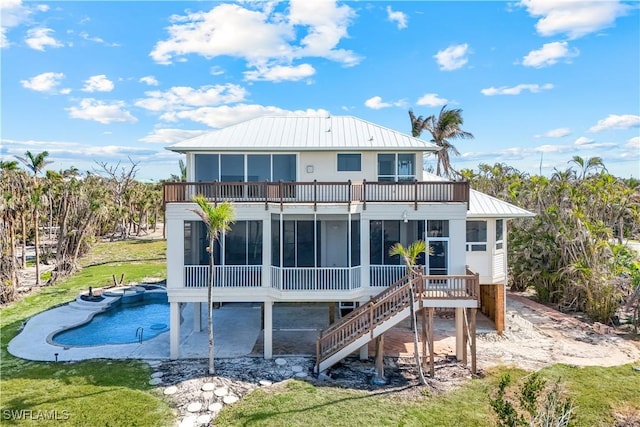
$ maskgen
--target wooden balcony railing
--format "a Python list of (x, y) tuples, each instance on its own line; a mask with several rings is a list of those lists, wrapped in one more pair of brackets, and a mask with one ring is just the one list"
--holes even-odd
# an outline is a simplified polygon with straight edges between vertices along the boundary
[(164, 183), (164, 203), (191, 203), (195, 195), (203, 195), (214, 203), (225, 201), (236, 203), (264, 203), (266, 210), (270, 204), (291, 204), (302, 203), (311, 204), (316, 208), (318, 204), (341, 204), (362, 203), (365, 210), (368, 202), (405, 202), (414, 203), (415, 210), (420, 202), (469, 202), (469, 183), (465, 181), (459, 182), (436, 181), (430, 182), (423, 181), (403, 182), (316, 182), (266, 182), (202, 182), (196, 183), (168, 182)]

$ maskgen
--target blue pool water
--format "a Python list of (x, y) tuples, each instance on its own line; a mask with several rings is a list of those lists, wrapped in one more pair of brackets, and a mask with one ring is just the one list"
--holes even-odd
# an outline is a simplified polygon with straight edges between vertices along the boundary
[(95, 315), (91, 321), (83, 325), (57, 333), (52, 339), (54, 343), (67, 346), (92, 346), (99, 345), (133, 343), (139, 341), (139, 328), (142, 328), (142, 340), (148, 340), (168, 330), (169, 316), (169, 305), (166, 301), (166, 295), (161, 303), (156, 298), (138, 303), (132, 304), (120, 304), (102, 313)]

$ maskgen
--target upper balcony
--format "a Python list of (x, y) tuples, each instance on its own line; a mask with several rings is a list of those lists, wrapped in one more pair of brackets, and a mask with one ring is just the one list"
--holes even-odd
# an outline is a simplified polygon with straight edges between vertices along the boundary
[(281, 208), (286, 204), (311, 204), (316, 208), (318, 204), (344, 204), (349, 207), (352, 203), (362, 204), (365, 210), (367, 203), (413, 203), (416, 210), (419, 203), (430, 202), (443, 203), (450, 202), (469, 203), (469, 183), (465, 181), (459, 182), (443, 181), (369, 182), (365, 180), (360, 182), (268, 182), (199, 182), (195, 183), (173, 182), (164, 182), (164, 203), (191, 203), (195, 195), (203, 195), (213, 202), (229, 201), (235, 203), (263, 203), (266, 210), (270, 204), (279, 204)]

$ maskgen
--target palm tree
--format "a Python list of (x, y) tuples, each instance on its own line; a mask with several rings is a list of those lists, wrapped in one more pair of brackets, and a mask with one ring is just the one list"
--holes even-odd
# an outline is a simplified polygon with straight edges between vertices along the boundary
[(436, 152), (437, 160), (436, 174), (450, 177), (453, 170), (451, 166), (449, 153), (451, 152), (455, 155), (461, 154), (450, 141), (453, 139), (473, 139), (474, 135), (459, 128), (463, 125), (462, 109), (447, 109), (446, 105), (442, 107), (437, 118), (433, 115), (424, 119), (420, 116), (416, 118), (410, 109), (409, 113), (412, 124), (412, 133), (414, 137), (420, 136), (423, 130), (427, 130), (432, 136), (431, 142), (435, 143), (440, 149)]
[(35, 155), (28, 151), (25, 152), (25, 157), (16, 156), (27, 168), (33, 172), (33, 190), (31, 194), (31, 202), (33, 209), (33, 218), (35, 242), (34, 241), (35, 249), (36, 287), (40, 285), (40, 252), (39, 225), (40, 209), (42, 206), (42, 197), (43, 193), (38, 181), (38, 175), (44, 168), (44, 167), (53, 162), (45, 160), (49, 154), (46, 150)]
[[(410, 244), (406, 249), (399, 241), (389, 249), (389, 255), (392, 256), (398, 255), (402, 258), (406, 266), (410, 278), (412, 279), (420, 273), (415, 270), (415, 264), (418, 258), (422, 253), (427, 252), (427, 247), (424, 240), (418, 240)], [(414, 308), (414, 291), (412, 288), (411, 295), (411, 300), (410, 309), (414, 334), (414, 353), (416, 364), (418, 368), (419, 374), (422, 384), (426, 385), (426, 381), (419, 358), (418, 349), (418, 336), (417, 323)], [(431, 248), (429, 248), (428, 253), (431, 254)]]
[(215, 374), (214, 362), (212, 300), (214, 273), (213, 269), (214, 265), (214, 245), (221, 232), (225, 232), (230, 230), (230, 226), (234, 221), (235, 212), (230, 202), (224, 202), (216, 207), (209, 204), (206, 198), (202, 195), (197, 195), (192, 199), (200, 208), (193, 211), (200, 216), (206, 227), (209, 241), (209, 272), (207, 305), (208, 309), (208, 327), (209, 349), (209, 374)]
[(593, 172), (595, 173), (598, 169), (604, 172), (607, 172), (601, 157), (592, 157), (585, 160), (581, 156), (576, 155), (567, 163), (571, 164), (572, 163), (580, 168), (579, 173), (580, 174), (576, 174), (579, 180), (583, 180)]
[[(426, 251), (426, 244), (424, 240), (418, 240), (410, 244), (406, 249), (400, 242), (393, 245), (389, 250), (389, 255), (394, 256), (398, 255), (402, 258), (406, 266), (409, 273), (416, 273), (415, 268), (414, 270), (416, 261), (420, 255)], [(428, 250), (431, 252), (431, 249)]]

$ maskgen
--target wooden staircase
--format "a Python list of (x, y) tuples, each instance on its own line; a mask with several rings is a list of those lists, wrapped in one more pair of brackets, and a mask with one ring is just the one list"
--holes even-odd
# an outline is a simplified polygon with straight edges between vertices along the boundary
[(446, 306), (445, 300), (475, 300), (474, 307), (479, 306), (479, 279), (477, 274), (467, 270), (467, 274), (458, 276), (431, 276), (416, 274), (408, 274), (362, 305), (321, 332), (316, 344), (316, 373), (322, 372), (376, 338), (408, 317), (412, 311), (411, 304), (413, 302), (415, 312), (425, 307)]

